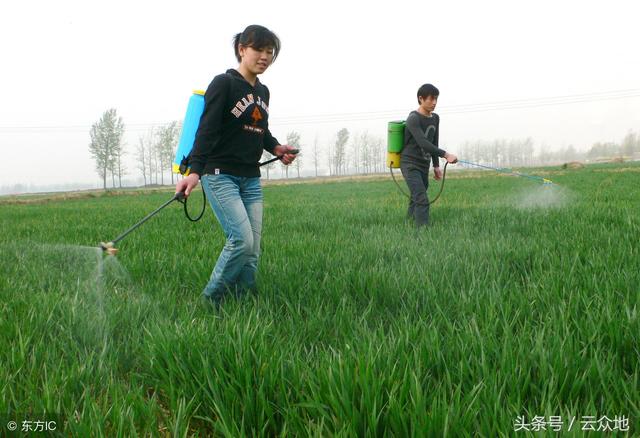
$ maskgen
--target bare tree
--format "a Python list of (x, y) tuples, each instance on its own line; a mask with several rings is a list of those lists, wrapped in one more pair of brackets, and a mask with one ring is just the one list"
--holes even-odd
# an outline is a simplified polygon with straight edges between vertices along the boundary
[(622, 141), (621, 146), (621, 151), (622, 155), (630, 157), (634, 156), (636, 152), (640, 151), (640, 138), (637, 134), (630, 130), (627, 134)]
[(147, 172), (149, 184), (154, 184), (154, 174), (155, 176), (155, 183), (157, 183), (157, 172), (156, 174), (157, 167), (155, 157), (155, 130), (152, 126), (147, 133), (144, 139), (144, 152), (146, 156), (145, 161), (147, 168)]
[(534, 155), (534, 142), (532, 138), (528, 137), (523, 141), (521, 153), (522, 153), (522, 164), (525, 166), (529, 166), (532, 164), (532, 160)]
[(349, 139), (349, 132), (346, 128), (342, 128), (342, 129), (338, 131), (334, 151), (334, 158), (335, 174), (338, 175), (342, 172), (344, 173), (346, 169), (346, 145)]
[(104, 129), (96, 124), (92, 125), (90, 133), (91, 141), (89, 146), (91, 155), (95, 161), (96, 166), (96, 170), (101, 178), (103, 179), (103, 189), (106, 189), (106, 179), (109, 163), (109, 158), (111, 153), (108, 148), (109, 144), (105, 137)]
[(387, 170), (386, 163), (386, 155), (387, 155), (385, 143), (378, 135), (374, 137), (370, 137), (369, 141), (371, 154), (372, 165), (371, 165), (374, 172), (383, 172)]
[(475, 161), (475, 157), (473, 155), (473, 149), (470, 142), (469, 141), (465, 141), (465, 142), (460, 145), (459, 144), (458, 153), (459, 157), (468, 161)]
[[(300, 134), (296, 131), (292, 131), (287, 134), (287, 143), (288, 145), (297, 149), (301, 148), (300, 138)], [(285, 173), (288, 179), (288, 174), (289, 166), (282, 164), (282, 169)], [(295, 163), (300, 159), (297, 157)], [(299, 176), (299, 167), (298, 169), (298, 178)]]
[(165, 157), (163, 147), (161, 134), (164, 127), (160, 127), (156, 132), (156, 136), (154, 146), (154, 151), (156, 163), (156, 172), (158, 172), (160, 176), (160, 185), (164, 185), (164, 181), (163, 179), (165, 168)]
[(479, 162), (485, 161), (484, 150), (486, 146), (480, 141), (466, 141), (462, 146), (460, 152), (460, 156), (467, 161), (481, 163)]
[[(90, 152), (96, 163), (96, 170), (103, 181), (103, 187), (106, 191), (106, 182), (107, 172), (111, 171), (113, 179), (114, 172), (122, 154), (122, 140), (125, 127), (121, 117), (118, 117), (116, 109), (112, 108), (104, 112), (100, 120), (91, 127), (90, 133), (91, 141), (89, 145)], [(120, 176), (122, 167), (118, 166)], [(115, 179), (112, 184), (115, 186)]]
[(334, 171), (334, 162), (335, 158), (334, 153), (334, 148), (333, 143), (329, 143), (329, 150), (327, 156), (327, 164), (329, 168), (329, 175), (332, 176)]
[(353, 137), (352, 136), (350, 159), (352, 165), (353, 165), (355, 173), (358, 174), (360, 166), (360, 156), (362, 145), (361, 140), (361, 136), (356, 132)]
[(588, 153), (589, 158), (594, 159), (600, 159), (609, 158), (614, 156), (618, 154), (620, 150), (620, 146), (615, 143), (611, 142), (603, 143), (598, 142), (598, 143), (593, 144), (591, 148)]
[(293, 164), (297, 172), (297, 178), (300, 178), (300, 171), (302, 167), (302, 159), (301, 159), (303, 154), (301, 151), (296, 157), (296, 158)]
[(138, 137), (138, 144), (136, 148), (136, 157), (137, 169), (142, 172), (144, 186), (148, 185), (147, 184), (147, 177), (146, 158), (144, 141), (143, 137)]
[(374, 157), (372, 153), (372, 146), (373, 140), (366, 130), (359, 135), (360, 149), (360, 164), (363, 171), (366, 175), (372, 171), (372, 166), (374, 163)]
[(159, 171), (161, 172), (160, 162), (159, 157), (159, 143), (157, 135), (157, 132), (154, 128), (153, 133), (153, 140), (150, 146), (150, 165), (153, 170), (153, 174), (155, 174), (155, 184), (158, 184), (158, 175)]
[(314, 144), (312, 154), (315, 172), (315, 176), (318, 177), (318, 168), (319, 158), (318, 143), (318, 139), (317, 132), (314, 139)]
[(112, 175), (116, 173), (118, 180), (118, 185), (121, 189), (122, 185), (122, 176), (126, 173), (126, 169), (123, 162), (123, 157), (126, 153), (126, 150), (124, 148), (125, 144), (121, 141), (114, 149), (114, 154), (112, 168)]
[(159, 128), (156, 133), (157, 136), (156, 151), (158, 158), (159, 166), (160, 170), (161, 184), (164, 184), (163, 176), (166, 169), (169, 169), (171, 174), (171, 182), (174, 183), (173, 176), (173, 172), (171, 172), (173, 156), (175, 150), (177, 146), (179, 131), (177, 121), (173, 121)]
[(137, 167), (142, 173), (144, 185), (151, 184), (151, 169), (150, 164), (151, 154), (150, 150), (153, 144), (153, 129), (146, 134), (140, 137), (136, 151)]

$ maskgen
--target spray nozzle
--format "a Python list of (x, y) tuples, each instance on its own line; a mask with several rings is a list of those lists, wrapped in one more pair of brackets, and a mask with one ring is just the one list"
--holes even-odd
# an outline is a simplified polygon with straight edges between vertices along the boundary
[(113, 242), (109, 242), (105, 243), (106, 242), (100, 242), (100, 247), (106, 254), (115, 256), (117, 254), (118, 250), (118, 249), (114, 247), (114, 243)]

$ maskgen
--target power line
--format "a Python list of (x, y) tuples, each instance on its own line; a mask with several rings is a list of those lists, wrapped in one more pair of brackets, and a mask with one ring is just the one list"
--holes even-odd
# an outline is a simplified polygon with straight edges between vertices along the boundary
[[(590, 102), (640, 97), (640, 90), (621, 90), (616, 92), (598, 93), (541, 98), (525, 99), (483, 103), (459, 105), (442, 106), (437, 109), (439, 114), (456, 114), (474, 112), (482, 112), (552, 106)], [(299, 123), (336, 123), (334, 122), (392, 119), (400, 114), (406, 114), (409, 110), (404, 110), (369, 112), (365, 113), (345, 113), (322, 116), (295, 116), (281, 119), (273, 118), (272, 123), (281, 125)]]
[[(39, 131), (54, 131), (63, 130), (66, 132), (85, 132), (91, 129), (91, 125), (44, 125), (40, 126), (0, 126), (0, 132), (6, 129), (8, 133), (12, 133), (13, 129), (17, 133), (22, 130), (33, 130), (36, 134)], [(149, 129), (167, 125), (170, 122), (150, 122), (146, 123), (125, 123), (125, 129), (128, 131), (145, 131)]]
[[(607, 101), (634, 98), (640, 97), (640, 89), (627, 89), (602, 92), (568, 95), (477, 103), (454, 105), (444, 105), (438, 108), (438, 114), (460, 114), (473, 112), (504, 111), (602, 101)], [(303, 124), (338, 123), (374, 120), (389, 120), (405, 114), (409, 111), (405, 108), (400, 110), (389, 110), (306, 115), (294, 115), (270, 118), (270, 123), (280, 125)], [(38, 125), (36, 126), (0, 126), (0, 134), (18, 134), (31, 133), (35, 134), (62, 131), (66, 133), (73, 132), (87, 132), (92, 126), (82, 125)], [(141, 132), (166, 125), (168, 122), (148, 122), (146, 123), (125, 123), (126, 132)]]
[[(474, 110), (489, 110), (505, 108), (509, 109), (517, 105), (530, 104), (534, 105), (545, 104), (555, 104), (579, 102), (586, 100), (598, 100), (623, 98), (640, 96), (640, 89), (627, 89), (614, 91), (551, 97), (520, 99), (512, 100), (467, 104), (451, 105), (438, 107), (438, 112), (443, 113), (454, 113), (459, 111)], [(314, 115), (284, 116), (280, 118), (275, 117), (270, 120), (275, 121), (284, 120), (289, 121), (304, 120), (314, 118), (333, 118), (348, 119), (352, 117), (365, 117), (370, 118), (382, 117), (387, 118), (405, 112), (407, 108), (399, 110), (390, 110), (359, 112), (352, 112)]]

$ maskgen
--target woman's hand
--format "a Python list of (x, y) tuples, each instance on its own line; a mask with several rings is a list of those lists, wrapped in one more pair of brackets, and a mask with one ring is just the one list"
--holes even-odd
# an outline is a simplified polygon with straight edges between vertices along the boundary
[(297, 149), (291, 146), (287, 145), (278, 145), (274, 147), (274, 155), (278, 156), (283, 164), (288, 165), (292, 163), (296, 159), (296, 154), (290, 152), (295, 150), (297, 154)]
[(188, 197), (192, 190), (198, 183), (200, 178), (198, 174), (190, 173), (187, 177), (177, 182), (176, 187), (176, 193), (184, 192), (184, 197)]

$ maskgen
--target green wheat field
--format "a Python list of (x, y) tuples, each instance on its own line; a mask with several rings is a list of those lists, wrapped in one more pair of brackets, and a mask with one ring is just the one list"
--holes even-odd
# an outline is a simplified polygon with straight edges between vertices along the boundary
[[(104, 256), (96, 245), (111, 240), (171, 197), (172, 189), (69, 196), (0, 198), (0, 436), (9, 434), (5, 422), (56, 418), (55, 436), (319, 436), (361, 437), (594, 435), (608, 430), (634, 436), (640, 435), (640, 162), (569, 168), (522, 169), (555, 181), (548, 187), (525, 178), (480, 171), (449, 171), (442, 197), (432, 206), (430, 227), (417, 232), (405, 218), (407, 200), (389, 178), (264, 186), (265, 208), (259, 296), (225, 302), (219, 313), (201, 303), (200, 295), (223, 244), (224, 237), (209, 207), (200, 223), (187, 222), (179, 203), (174, 203), (119, 243), (117, 257)], [(189, 201), (195, 211), (202, 201), (198, 190)]]

